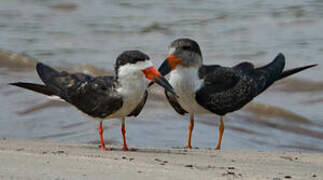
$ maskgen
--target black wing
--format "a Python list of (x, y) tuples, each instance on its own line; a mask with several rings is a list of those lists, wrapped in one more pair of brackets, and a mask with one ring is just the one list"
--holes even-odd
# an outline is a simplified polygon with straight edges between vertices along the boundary
[(265, 90), (277, 80), (279, 80), (285, 66), (285, 58), (283, 54), (279, 53), (274, 60), (270, 63), (262, 67), (257, 68), (249, 74), (250, 76), (255, 82), (257, 86), (257, 95), (264, 91)]
[(147, 100), (148, 96), (148, 92), (146, 90), (144, 96), (141, 101), (137, 106), (128, 116), (138, 116), (142, 110)]
[(16, 82), (14, 83), (9, 83), (9, 85), (11, 85), (27, 89), (33, 91), (49, 96), (53, 96), (56, 95), (53, 91), (49, 90), (47, 86), (40, 84), (29, 83), (23, 82)]
[(43, 64), (39, 63), (36, 68), (39, 75), (43, 82), (45, 83), (49, 90), (53, 92), (58, 96), (77, 107), (81, 111), (93, 117), (103, 118), (115, 112), (122, 107), (123, 102), (121, 96), (118, 95), (115, 90), (116, 86), (114, 79), (114, 77), (108, 76), (95, 77), (95, 78), (85, 74), (79, 73), (72, 74), (65, 72), (59, 72)]
[(201, 67), (199, 73), (201, 79), (204, 79), (204, 85), (201, 89), (197, 91), (195, 98), (200, 105), (212, 112), (221, 115), (238, 110), (248, 103), (256, 96), (262, 92), (267, 88), (275, 81), (279, 79), (285, 64), (284, 55), (280, 54), (273, 60), (273, 62), (265, 66), (256, 69), (251, 63), (245, 62), (239, 64), (231, 68), (216, 66), (205, 66)]
[(178, 104), (177, 100), (176, 96), (175, 96), (167, 91), (165, 89), (165, 94), (168, 100), (168, 101), (173, 108), (174, 108), (176, 112), (182, 115), (183, 115), (189, 112), (187, 112), (187, 111), (183, 109), (179, 103)]
[(282, 79), (289, 76), (299, 72), (307, 69), (310, 68), (317, 66), (319, 64), (311, 64), (313, 65), (309, 65), (295, 68), (283, 71), (281, 74), (279, 79)]

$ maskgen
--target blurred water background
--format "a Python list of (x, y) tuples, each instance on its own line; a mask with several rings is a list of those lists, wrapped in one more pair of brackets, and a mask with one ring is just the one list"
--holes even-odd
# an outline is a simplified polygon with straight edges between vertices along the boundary
[[(116, 57), (124, 50), (138, 49), (147, 53), (157, 67), (166, 57), (169, 43), (177, 38), (188, 37), (198, 41), (202, 49), (205, 64), (220, 64), (226, 66), (232, 66), (245, 59), (259, 66), (269, 62), (280, 52), (285, 54), (288, 68), (316, 63), (322, 64), (323, 48), (323, 0), (309, 0), (261, 1), (257, 0), (241, 1), (229, 0), (225, 1), (215, 0), (162, 0), (150, 1), (146, 0), (128, 1), (98, 0), (94, 1), (82, 0), (0, 0), (0, 138), (11, 139), (26, 139), (91, 143), (97, 143), (99, 139), (97, 131), (98, 123), (83, 115), (73, 107), (65, 103), (52, 101), (41, 95), (28, 91), (6, 85), (10, 82), (23, 81), (40, 83), (34, 67), (38, 60), (61, 70), (80, 71), (96, 75), (112, 74)], [(223, 149), (247, 149), (266, 151), (323, 151), (323, 74), (321, 65), (276, 83), (243, 109), (226, 116)], [(153, 86), (146, 106), (138, 118), (127, 118), (127, 137), (129, 146), (184, 147), (187, 136), (188, 116), (179, 116), (167, 103), (161, 88)], [(215, 148), (217, 142), (219, 117), (215, 115), (204, 115), (197, 118), (192, 140), (193, 146), (204, 148)], [(104, 124), (106, 142), (117, 144), (122, 144), (119, 120), (106, 120)]]

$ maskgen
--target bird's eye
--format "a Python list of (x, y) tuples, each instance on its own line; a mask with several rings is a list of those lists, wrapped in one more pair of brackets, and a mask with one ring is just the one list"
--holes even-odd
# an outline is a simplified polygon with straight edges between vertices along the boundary
[(104, 91), (108, 90), (107, 89), (107, 87), (105, 86), (101, 86), (101, 89)]
[(190, 46), (183, 46), (182, 49), (185, 50), (189, 50), (190, 48)]

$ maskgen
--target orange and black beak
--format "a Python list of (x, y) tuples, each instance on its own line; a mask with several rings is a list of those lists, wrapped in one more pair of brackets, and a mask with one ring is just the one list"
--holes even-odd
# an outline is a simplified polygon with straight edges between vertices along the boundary
[[(174, 55), (169, 55), (164, 61), (161, 65), (158, 70), (161, 74), (163, 76), (167, 75), (170, 72), (175, 69), (176, 69), (177, 64), (181, 62), (183, 60), (180, 58), (178, 58)], [(152, 82), (147, 86), (149, 87), (154, 83)]]
[(164, 76), (168, 74), (171, 71), (177, 68), (175, 67), (183, 60), (180, 58), (178, 58), (174, 55), (169, 55), (159, 68), (160, 69), (158, 69), (160, 73)]
[(174, 95), (177, 96), (173, 88), (166, 79), (162, 76), (161, 75), (157, 69), (152, 66), (141, 71), (145, 74), (145, 75), (147, 79), (151, 80), (152, 82), (156, 82), (158, 84), (163, 87), (168, 91)]

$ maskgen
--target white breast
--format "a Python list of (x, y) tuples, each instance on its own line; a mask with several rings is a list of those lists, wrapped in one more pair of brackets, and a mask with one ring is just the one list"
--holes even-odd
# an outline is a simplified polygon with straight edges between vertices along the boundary
[(144, 61), (139, 61), (134, 64), (129, 63), (119, 67), (118, 72), (118, 81), (120, 85), (121, 86), (117, 89), (117, 93), (121, 95), (123, 100), (123, 104), (121, 108), (116, 112), (106, 118), (121, 118), (126, 116), (130, 114), (137, 106), (141, 101), (144, 95), (146, 89), (149, 82), (144, 76), (142, 69), (145, 69), (149, 67), (153, 66), (150, 60), (146, 60)]
[(126, 76), (119, 80), (121, 85), (117, 90), (118, 93), (122, 96), (123, 100), (123, 104), (121, 108), (116, 112), (109, 116), (108, 118), (121, 118), (126, 116), (130, 114), (137, 106), (141, 101), (144, 95), (147, 86), (149, 82), (149, 81), (145, 79), (143, 74), (141, 73), (143, 72), (140, 72), (136, 73), (131, 76)]
[(199, 79), (198, 74), (198, 68), (188, 68), (178, 67), (178, 68), (171, 72), (169, 82), (170, 82), (179, 98), (177, 99), (179, 103), (184, 109), (190, 113), (198, 114), (203, 113), (210, 113), (209, 111), (205, 109), (196, 102), (195, 97), (195, 93), (202, 85), (203, 84), (203, 80)]

